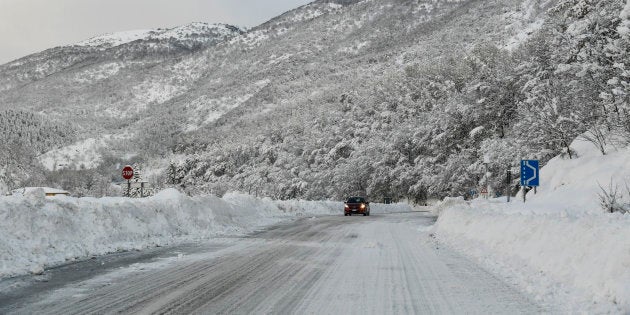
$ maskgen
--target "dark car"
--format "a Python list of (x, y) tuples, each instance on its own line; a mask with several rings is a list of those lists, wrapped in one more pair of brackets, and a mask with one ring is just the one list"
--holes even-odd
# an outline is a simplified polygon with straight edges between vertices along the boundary
[(351, 197), (347, 199), (344, 205), (344, 216), (350, 216), (354, 213), (355, 214), (362, 214), (365, 216), (370, 216), (370, 209), (369, 202), (363, 197)]

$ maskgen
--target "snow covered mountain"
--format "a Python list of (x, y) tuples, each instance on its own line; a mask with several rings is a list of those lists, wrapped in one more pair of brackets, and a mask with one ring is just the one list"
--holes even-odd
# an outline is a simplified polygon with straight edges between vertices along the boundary
[[(124, 32), (99, 36), (90, 39), (73, 45), (54, 48), (19, 59), (1, 66), (2, 80), (0, 86), (1, 91), (14, 89), (56, 74), (69, 71), (82, 72), (89, 78), (88, 68), (117, 60), (122, 62), (133, 60), (146, 59), (151, 56), (156, 57), (167, 58), (212, 46), (244, 32), (236, 27), (218, 24), (212, 25), (204, 23), (193, 23), (171, 29), (144, 30)], [(98, 80), (104, 78), (97, 75), (93, 80)]]
[[(559, 2), (551, 0), (465, 1), (437, 0), (319, 0), (286, 13), (247, 31), (228, 25), (195, 24), (168, 30), (139, 31), (97, 37), (75, 45), (55, 48), (0, 66), (0, 109), (18, 109), (67, 128), (71, 136), (31, 154), (49, 169), (72, 168), (92, 169), (110, 179), (120, 163), (140, 163), (157, 183), (168, 183), (205, 191), (252, 190), (279, 197), (327, 198), (360, 191), (376, 196), (391, 195), (419, 198), (428, 195), (458, 194), (477, 184), (482, 165), (479, 158), (486, 138), (513, 137), (516, 108), (504, 105), (533, 99), (517, 88), (528, 83), (517, 81), (526, 75), (512, 72), (533, 53), (533, 46), (523, 46), (536, 39), (547, 20), (548, 10)], [(552, 152), (542, 146), (522, 146), (523, 152)], [(331, 177), (339, 186), (324, 188)], [(3, 174), (17, 174), (14, 167)]]
[[(169, 156), (174, 147), (207, 134), (223, 138), (222, 133), (230, 134), (237, 124), (258, 124), (270, 115), (281, 116), (299, 111), (312, 113), (306, 116), (319, 115), (319, 109), (311, 104), (329, 102), (346, 94), (355, 93), (380, 79), (380, 75), (392, 68), (399, 69), (419, 59), (428, 60), (445, 52), (469, 48), (478, 38), (478, 29), (469, 27), (480, 13), (487, 14), (483, 37), (500, 43), (516, 33), (506, 28), (516, 22), (503, 11), (521, 11), (521, 1), (473, 3), (454, 1), (317, 1), (282, 15), (246, 32), (236, 27), (195, 23), (174, 29), (137, 31), (99, 36), (71, 46), (58, 47), (14, 61), (0, 67), (0, 108), (13, 108), (35, 113), (67, 126), (78, 136), (66, 147), (48, 148), (39, 159), (48, 169), (94, 167), (103, 160), (101, 152), (112, 152), (115, 157), (140, 155), (150, 161), (155, 156)], [(447, 23), (454, 13), (463, 19), (451, 27), (441, 29), (440, 24)], [(439, 36), (452, 36), (443, 41)], [(273, 117), (278, 122), (285, 118)]]
[(87, 46), (109, 48), (135, 41), (157, 41), (161, 40), (176, 41), (180, 44), (192, 48), (194, 44), (209, 44), (224, 41), (229, 37), (234, 36), (234, 33), (239, 31), (236, 27), (218, 24), (212, 25), (197, 22), (186, 25), (169, 29), (145, 30), (140, 30), (101, 35), (76, 44), (76, 46)]

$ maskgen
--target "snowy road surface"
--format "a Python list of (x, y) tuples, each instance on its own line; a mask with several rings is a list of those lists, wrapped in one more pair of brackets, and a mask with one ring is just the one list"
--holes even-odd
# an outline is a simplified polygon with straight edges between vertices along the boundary
[[(215, 240), (211, 243), (188, 246), (161, 256), (140, 254), (119, 259), (127, 261), (105, 271), (98, 271), (98, 263), (79, 263), (76, 270), (60, 271), (50, 270), (48, 280), (21, 283), (0, 283), (0, 313), (38, 314), (129, 313), (320, 313), (327, 314), (454, 313), (459, 314), (536, 313), (550, 311), (541, 308), (508, 284), (485, 271), (469, 260), (433, 242), (423, 227), (433, 224), (434, 219), (423, 213), (407, 213), (353, 217), (335, 216), (303, 219), (275, 226), (241, 239)], [(89, 269), (94, 275), (78, 277)]]

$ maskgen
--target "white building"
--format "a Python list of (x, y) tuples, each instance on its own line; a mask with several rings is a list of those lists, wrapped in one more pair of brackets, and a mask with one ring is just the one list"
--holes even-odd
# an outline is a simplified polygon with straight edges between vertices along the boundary
[(31, 194), (36, 193), (36, 191), (41, 189), (45, 195), (45, 196), (50, 197), (58, 196), (63, 195), (68, 196), (71, 194), (67, 191), (53, 188), (45, 187), (25, 187), (23, 188), (16, 189), (12, 191), (11, 191), (10, 195), (19, 196), (23, 196)]

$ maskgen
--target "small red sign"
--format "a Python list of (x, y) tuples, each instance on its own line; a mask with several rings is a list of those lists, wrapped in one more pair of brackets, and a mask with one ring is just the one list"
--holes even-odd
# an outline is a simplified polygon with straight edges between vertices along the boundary
[(134, 171), (132, 167), (128, 165), (122, 169), (122, 177), (127, 180), (128, 180), (132, 179), (134, 175)]

